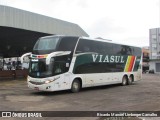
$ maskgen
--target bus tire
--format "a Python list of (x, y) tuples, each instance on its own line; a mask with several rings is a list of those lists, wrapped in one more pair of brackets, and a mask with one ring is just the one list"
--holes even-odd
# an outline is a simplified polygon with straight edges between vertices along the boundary
[(124, 77), (123, 75), (122, 82), (122, 84), (121, 82), (122, 86), (128, 85), (127, 84), (128, 80), (126, 74)]
[(74, 93), (79, 92), (81, 88), (81, 84), (79, 80), (77, 79), (76, 79), (72, 82), (71, 91)]
[(128, 85), (131, 85), (133, 81), (133, 75), (130, 75), (128, 81)]

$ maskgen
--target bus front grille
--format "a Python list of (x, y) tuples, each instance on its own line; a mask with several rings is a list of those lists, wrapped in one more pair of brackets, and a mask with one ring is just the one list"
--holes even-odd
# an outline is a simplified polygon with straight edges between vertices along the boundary
[(40, 82), (30, 81), (29, 82), (36, 85), (40, 85), (44, 84), (44, 82)]

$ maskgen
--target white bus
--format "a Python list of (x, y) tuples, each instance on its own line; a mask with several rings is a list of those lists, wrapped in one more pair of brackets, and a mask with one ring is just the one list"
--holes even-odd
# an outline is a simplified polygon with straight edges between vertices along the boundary
[(96, 39), (91, 39), (84, 37), (67, 36), (57, 35), (43, 37), (38, 40), (34, 46), (32, 53), (25, 53), (21, 58), (22, 63), (25, 56), (30, 56), (29, 70), (29, 74), (27, 80), (28, 86), (29, 88), (41, 91), (54, 91), (65, 90), (69, 89), (73, 92), (78, 92), (82, 88), (87, 87), (104, 85), (121, 83), (123, 85), (128, 85), (138, 80), (141, 80), (142, 72), (142, 65), (141, 48), (125, 45), (114, 43), (106, 40)]

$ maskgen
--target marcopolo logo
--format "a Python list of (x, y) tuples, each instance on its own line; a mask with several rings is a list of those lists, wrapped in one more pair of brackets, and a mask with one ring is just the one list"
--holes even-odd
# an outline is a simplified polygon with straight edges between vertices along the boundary
[(93, 63), (94, 62), (100, 62), (113, 63), (124, 63), (125, 61), (124, 62), (124, 57), (122, 56), (106, 55), (104, 55), (92, 54)]

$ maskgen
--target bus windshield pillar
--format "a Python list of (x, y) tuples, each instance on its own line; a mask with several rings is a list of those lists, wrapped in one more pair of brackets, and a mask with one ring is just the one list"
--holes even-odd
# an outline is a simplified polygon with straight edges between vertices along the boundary
[(53, 52), (49, 54), (48, 55), (46, 59), (46, 65), (49, 65), (50, 64), (50, 60), (52, 57), (59, 56), (67, 55), (71, 53), (71, 51), (60, 51), (56, 52)]

